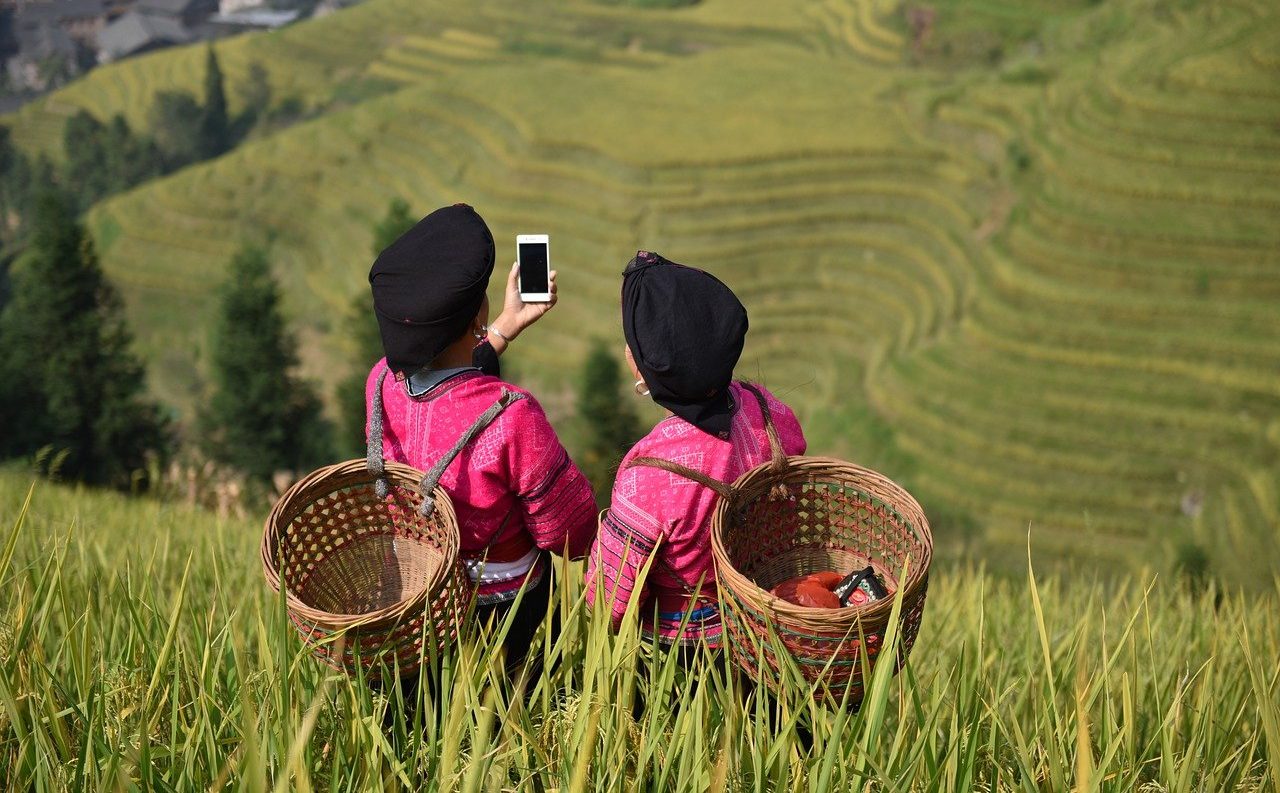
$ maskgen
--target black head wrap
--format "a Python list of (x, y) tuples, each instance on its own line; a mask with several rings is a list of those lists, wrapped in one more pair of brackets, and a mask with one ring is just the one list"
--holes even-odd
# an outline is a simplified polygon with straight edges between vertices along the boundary
[(486, 224), (473, 208), (462, 203), (433, 211), (379, 254), (371, 269), (369, 278), (388, 367), (395, 373), (414, 372), (433, 360), (450, 344), (460, 337), (480, 309), (495, 262), (494, 240)]
[(747, 311), (729, 288), (709, 273), (668, 261), (657, 254), (640, 251), (623, 272), (622, 311), (624, 337), (654, 400), (703, 431), (727, 440), (734, 407), (728, 387), (743, 347), (748, 325)]

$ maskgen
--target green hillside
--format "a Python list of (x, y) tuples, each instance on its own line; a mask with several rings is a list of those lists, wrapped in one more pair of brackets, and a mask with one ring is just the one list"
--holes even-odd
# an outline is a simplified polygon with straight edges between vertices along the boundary
[[(617, 315), (618, 271), (636, 248), (646, 247), (722, 274), (750, 307), (752, 327), (740, 374), (762, 379), (799, 407), (814, 452), (843, 455), (888, 472), (920, 496), (945, 539), (1007, 567), (1024, 558), (1028, 529), (1042, 558), (1077, 558), (1110, 570), (1165, 565), (1171, 546), (1190, 537), (1206, 547), (1223, 578), (1263, 586), (1280, 561), (1280, 87), (1280, 8), (1270, 1), (938, 2), (927, 39), (914, 43), (905, 5), (885, 0), (707, 0), (689, 9), (663, 11), (585, 3), (368, 1), (357, 8), (269, 35), (236, 38), (218, 45), (233, 85), (255, 59), (270, 69), (277, 99), (297, 97), (313, 118), (243, 145), (229, 155), (103, 202), (90, 215), (108, 271), (124, 289), (156, 392), (188, 410), (195, 396), (212, 290), (241, 241), (269, 241), (303, 345), (307, 372), (331, 385), (347, 364), (339, 317), (368, 272), (370, 224), (397, 195), (423, 210), (462, 199), (479, 207), (500, 241), (521, 232), (549, 231), (563, 283), (564, 302), (512, 352), (521, 377), (540, 386), (554, 409), (592, 335), (621, 344)], [(33, 150), (55, 139), (58, 121), (78, 105), (140, 121), (155, 89), (199, 86), (201, 51), (172, 50), (101, 69), (14, 117), (15, 138)]]

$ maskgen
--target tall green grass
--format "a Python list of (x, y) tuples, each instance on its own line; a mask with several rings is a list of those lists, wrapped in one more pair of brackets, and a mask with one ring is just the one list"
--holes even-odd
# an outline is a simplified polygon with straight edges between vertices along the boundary
[[(256, 523), (226, 522), (186, 508), (39, 483), (30, 491), (21, 473), (0, 473), (0, 516), (6, 535), (0, 555), (0, 787), (7, 790), (122, 789), (349, 790), (393, 789), (666, 790), (1280, 790), (1280, 778), (1270, 761), (1280, 749), (1280, 637), (1275, 590), (1261, 598), (1193, 596), (1171, 579), (1108, 585), (1086, 580), (1007, 580), (970, 570), (943, 570), (934, 575), (922, 631), (908, 664), (896, 678), (881, 664), (860, 713), (817, 708), (801, 686), (791, 686), (775, 703), (748, 691), (721, 660), (703, 657), (687, 671), (628, 632), (616, 637), (583, 604), (577, 566), (555, 593), (565, 628), (555, 643), (543, 633), (537, 648), (549, 671), (513, 684), (499, 672), (495, 638), (473, 635), (442, 664), (442, 700), (408, 711), (396, 690), (383, 694), (320, 665), (303, 652), (278, 603), (260, 578)], [(806, 727), (814, 735), (810, 749), (799, 738)], [(636, 696), (646, 705), (633, 719)]]

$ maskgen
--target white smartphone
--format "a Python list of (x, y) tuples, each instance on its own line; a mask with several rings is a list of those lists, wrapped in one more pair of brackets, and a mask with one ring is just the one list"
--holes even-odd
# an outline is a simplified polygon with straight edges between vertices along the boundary
[(520, 297), (524, 302), (537, 303), (550, 302), (550, 273), (549, 236), (545, 234), (517, 235), (518, 278)]

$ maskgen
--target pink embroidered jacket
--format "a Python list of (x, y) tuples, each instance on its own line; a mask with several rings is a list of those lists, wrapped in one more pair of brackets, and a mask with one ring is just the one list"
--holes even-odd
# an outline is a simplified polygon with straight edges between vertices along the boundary
[[(404, 385), (389, 374), (383, 382), (382, 396), (385, 413), (382, 442), (385, 457), (427, 472), (486, 409), (499, 400), (504, 388), (526, 394), (526, 398), (514, 402), (466, 446), (445, 471), (439, 483), (450, 496), (459, 522), (461, 555), (478, 587), (477, 595), (480, 605), (512, 600), (527, 577), (531, 587), (546, 573), (545, 549), (577, 558), (585, 554), (595, 533), (596, 511), (589, 482), (568, 456), (538, 402), (524, 390), (476, 370), (449, 378), (420, 398), (409, 397)], [(372, 369), (366, 385), (366, 406), (370, 405), (380, 375), (387, 368), (385, 358)]]
[[(729, 441), (717, 439), (675, 415), (663, 420), (631, 449), (620, 466), (611, 501), (589, 555), (586, 574), (588, 601), (608, 603), (615, 627), (620, 623), (631, 596), (639, 597), (641, 622), (647, 631), (656, 626), (660, 640), (671, 643), (696, 643), (702, 635), (711, 647), (719, 646), (721, 628), (711, 547), (710, 522), (719, 496), (711, 489), (665, 470), (648, 467), (627, 467), (634, 457), (654, 457), (677, 463), (729, 484), (748, 470), (769, 459), (770, 452), (762, 413), (756, 398), (736, 382), (731, 386), (737, 410), (733, 417)], [(784, 450), (791, 455), (805, 453), (806, 441), (793, 411), (763, 389)], [(657, 555), (642, 589), (636, 590), (637, 576), (657, 547)], [(689, 619), (683, 634), (679, 625), (688, 611)]]

